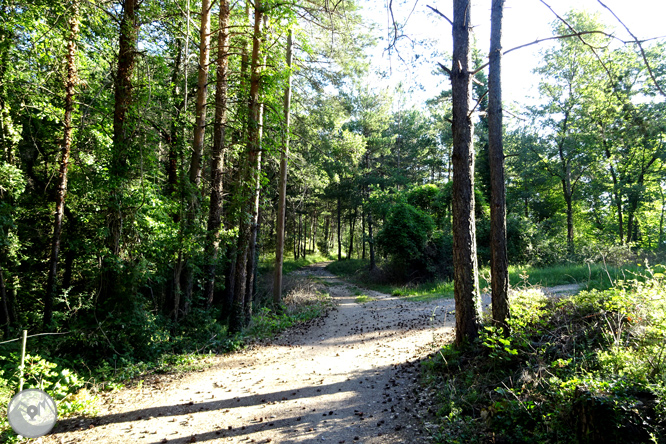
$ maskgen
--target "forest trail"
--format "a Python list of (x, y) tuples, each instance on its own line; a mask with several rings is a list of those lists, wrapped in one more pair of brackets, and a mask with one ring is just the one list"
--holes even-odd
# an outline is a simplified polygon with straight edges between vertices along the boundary
[(44, 443), (180, 443), (203, 442), (236, 443), (428, 443), (421, 415), (430, 403), (424, 401), (433, 396), (418, 385), (420, 370), (419, 361), (434, 350), (435, 345), (452, 339), (454, 320), (454, 302), (450, 298), (420, 303), (362, 289), (363, 294), (375, 299), (364, 303), (357, 303), (358, 288), (336, 278), (323, 267), (327, 264), (317, 264), (295, 272), (313, 277), (326, 285), (337, 307), (327, 315), (307, 326), (289, 330), (267, 345), (259, 345), (235, 354), (219, 356), (211, 368), (177, 377), (160, 375), (145, 381), (141, 388), (126, 389), (107, 397), (97, 418), (62, 420)]

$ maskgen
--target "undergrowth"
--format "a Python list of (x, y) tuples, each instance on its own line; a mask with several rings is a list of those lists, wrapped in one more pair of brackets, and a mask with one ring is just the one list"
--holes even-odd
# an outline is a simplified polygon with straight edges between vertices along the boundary
[[(321, 286), (312, 280), (287, 277), (285, 281), (286, 290), (282, 305), (277, 311), (263, 306), (257, 309), (248, 327), (240, 334), (233, 336), (227, 335), (226, 326), (215, 323), (215, 314), (206, 316), (201, 312), (188, 332), (172, 330), (168, 337), (161, 337), (154, 340), (170, 343), (172, 348), (163, 348), (149, 359), (138, 359), (134, 356), (115, 354), (90, 365), (82, 355), (59, 356), (52, 350), (58, 350), (62, 343), (73, 339), (28, 340), (28, 352), (26, 356), (23, 388), (41, 388), (56, 400), (59, 418), (74, 416), (94, 416), (97, 412), (98, 392), (116, 390), (128, 385), (141, 385), (146, 376), (157, 373), (180, 373), (207, 367), (212, 364), (214, 355), (240, 349), (250, 342), (271, 337), (288, 328), (324, 315), (332, 306), (332, 300), (329, 295), (320, 291)], [(18, 392), (20, 355), (18, 342), (2, 345), (0, 356), (0, 442), (5, 443), (21, 442), (9, 425), (6, 414), (8, 404), (12, 396)], [(298, 268), (295, 264), (319, 262), (321, 257), (313, 261), (285, 262), (286, 268)], [(190, 351), (174, 352), (187, 347)]]
[[(530, 286), (550, 287), (560, 285), (577, 284), (583, 289), (609, 289), (615, 281), (642, 280), (646, 268), (643, 264), (637, 263), (618, 267), (601, 264), (567, 264), (541, 268), (530, 266), (509, 266), (509, 276), (511, 288)], [(360, 286), (384, 293), (407, 298), (416, 301), (423, 301), (441, 298), (453, 298), (454, 292), (453, 280), (437, 280), (427, 281), (416, 279), (405, 282), (397, 282), (386, 272), (381, 269), (383, 264), (379, 264), (379, 269), (374, 272), (369, 272), (369, 261), (360, 259), (349, 259), (333, 262), (327, 266), (328, 270), (334, 274), (345, 278)], [(490, 274), (489, 269), (485, 268), (479, 271), (481, 291), (489, 291), (490, 285)]]
[(511, 296), (511, 334), (505, 337), (489, 322), (484, 323), (477, 342), (460, 347), (447, 345), (425, 363), (428, 382), (438, 393), (436, 413), (438, 426), (432, 431), (438, 443), (663, 443), (666, 439), (666, 284), (663, 275), (648, 269), (640, 278), (618, 282), (610, 289), (584, 291), (577, 295), (563, 300), (546, 299), (539, 291), (527, 288)]

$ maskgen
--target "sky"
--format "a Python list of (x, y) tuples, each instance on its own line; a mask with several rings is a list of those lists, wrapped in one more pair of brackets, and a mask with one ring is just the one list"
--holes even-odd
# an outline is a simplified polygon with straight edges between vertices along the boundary
[[(386, 5), (388, 0), (362, 0), (362, 13), (366, 19), (377, 22), (377, 33), (385, 39), (371, 52), (372, 66), (390, 75), (382, 77), (375, 75), (372, 83), (391, 88), (401, 82), (407, 87), (406, 100), (408, 104), (418, 106), (444, 89), (448, 89), (449, 82), (444, 76), (433, 74), (439, 62), (449, 67), (451, 59), (446, 56), (452, 52), (451, 27), (447, 21), (431, 12), (427, 5), (434, 7), (452, 19), (452, 0), (392, 0), (395, 20), (402, 24), (409, 17), (404, 28), (405, 38), (400, 40), (398, 54), (385, 52), (387, 31), (389, 24)], [(551, 36), (551, 24), (557, 17), (539, 0), (506, 0), (503, 27), (503, 49), (508, 49)], [(534, 102), (537, 90), (538, 77), (531, 72), (539, 62), (539, 51), (545, 48), (544, 44), (539, 44), (507, 54), (503, 59), (503, 98), (506, 106), (518, 106)], [(643, 39), (666, 36), (666, 0), (602, 0), (639, 39)], [(603, 22), (615, 28), (615, 35), (624, 40), (633, 40), (613, 16), (595, 0), (544, 0), (561, 16), (571, 9), (582, 9), (592, 12), (599, 12)], [(477, 46), (485, 55), (489, 46), (491, 0), (472, 0), (472, 20)]]

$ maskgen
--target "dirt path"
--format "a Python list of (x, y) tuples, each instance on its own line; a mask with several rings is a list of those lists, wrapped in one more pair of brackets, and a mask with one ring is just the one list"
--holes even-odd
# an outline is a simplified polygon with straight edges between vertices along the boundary
[(428, 443), (420, 416), (425, 407), (418, 406), (428, 395), (418, 386), (419, 368), (415, 363), (434, 349), (432, 343), (449, 340), (454, 322), (454, 301), (414, 302), (363, 289), (363, 294), (377, 299), (363, 304), (356, 302), (356, 287), (338, 280), (319, 264), (298, 272), (314, 276), (324, 281), (337, 306), (328, 316), (305, 328), (290, 330), (268, 345), (258, 346), (246, 351), (220, 357), (212, 368), (186, 375), (181, 378), (159, 377), (139, 389), (124, 390), (110, 397), (97, 418), (86, 420), (63, 420), (45, 441), (51, 443), (187, 443), (191, 442), (248, 443)]

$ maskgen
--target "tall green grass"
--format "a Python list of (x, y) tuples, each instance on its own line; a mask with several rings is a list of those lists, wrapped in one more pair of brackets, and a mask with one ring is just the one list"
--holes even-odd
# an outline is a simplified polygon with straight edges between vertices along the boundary
[[(607, 289), (611, 287), (617, 282), (635, 279), (646, 274), (646, 266), (642, 264), (630, 264), (620, 267), (608, 267), (602, 264), (565, 264), (550, 267), (540, 268), (529, 266), (509, 266), (509, 273), (510, 284), (512, 287), (533, 286), (553, 287), (557, 285), (578, 284), (585, 288)], [(489, 278), (490, 274), (488, 269), (483, 269), (481, 273), (482, 285), (490, 285)], [(657, 265), (654, 270), (661, 271), (661, 266)]]
[[(303, 267), (313, 264), (333, 260), (330, 258), (318, 253), (316, 254), (308, 255), (297, 260), (290, 258), (285, 258), (283, 265), (283, 274), (287, 274)], [(272, 273), (275, 265), (275, 256), (265, 256), (259, 259), (259, 273)]]
[[(602, 264), (566, 264), (542, 268), (527, 266), (509, 266), (510, 287), (517, 288), (534, 286), (549, 287), (560, 285), (575, 284), (580, 285), (582, 289), (593, 289), (604, 290), (610, 288), (618, 282), (636, 279), (643, 280), (642, 276), (648, 276), (652, 273), (664, 273), (666, 267), (659, 265), (652, 267), (637, 263), (618, 267), (608, 267)], [(360, 286), (385, 293), (417, 300), (424, 300), (453, 297), (453, 282), (449, 280), (406, 284), (396, 283), (376, 282), (373, 275), (367, 272), (369, 260), (351, 259), (349, 260), (335, 261), (328, 265), (327, 269), (334, 274), (349, 280)], [(487, 267), (480, 270), (480, 284), (482, 292), (490, 288), (490, 271)], [(390, 277), (382, 276), (383, 281), (390, 281)]]

